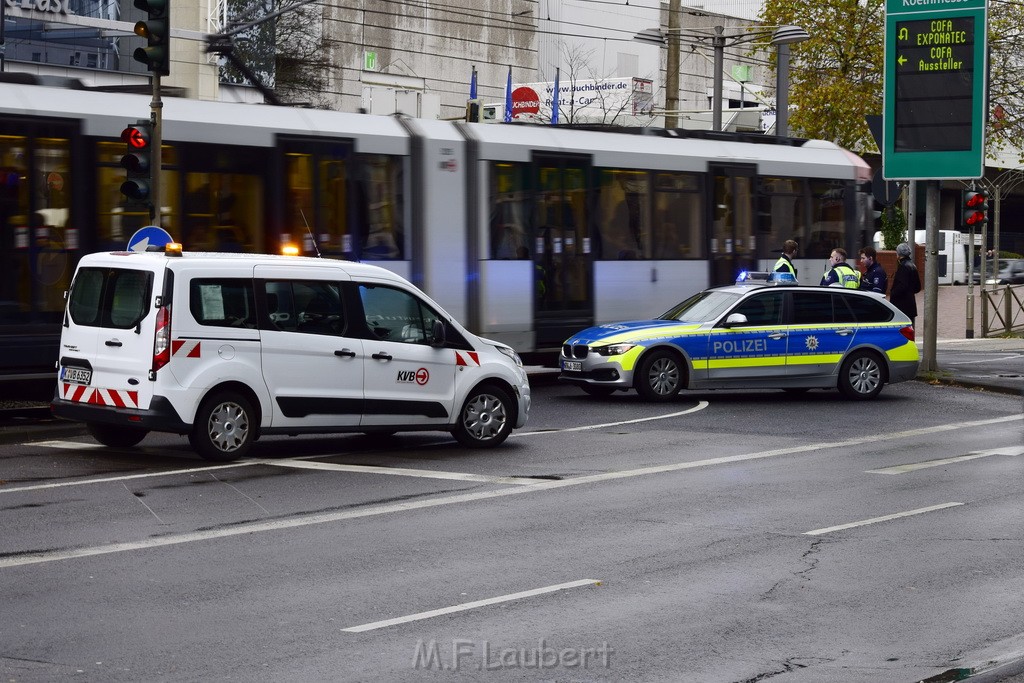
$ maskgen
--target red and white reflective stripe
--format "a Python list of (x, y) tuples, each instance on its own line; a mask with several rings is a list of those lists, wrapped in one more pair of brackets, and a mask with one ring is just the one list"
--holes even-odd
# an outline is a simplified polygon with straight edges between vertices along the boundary
[(172, 340), (172, 356), (181, 356), (191, 358), (201, 358), (201, 343), (198, 341)]
[(479, 354), (476, 352), (465, 352), (455, 351), (456, 361), (456, 366), (479, 367), (480, 365)]
[(97, 388), (77, 384), (61, 383), (61, 398), (70, 401), (95, 405), (110, 406), (120, 408), (138, 408), (138, 391), (121, 390)]

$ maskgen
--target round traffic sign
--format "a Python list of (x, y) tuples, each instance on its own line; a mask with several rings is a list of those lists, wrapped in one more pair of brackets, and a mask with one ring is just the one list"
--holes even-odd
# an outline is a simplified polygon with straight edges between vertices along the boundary
[(128, 242), (127, 251), (144, 252), (151, 246), (162, 247), (174, 241), (171, 235), (163, 229), (157, 226), (150, 225), (141, 228), (132, 235)]

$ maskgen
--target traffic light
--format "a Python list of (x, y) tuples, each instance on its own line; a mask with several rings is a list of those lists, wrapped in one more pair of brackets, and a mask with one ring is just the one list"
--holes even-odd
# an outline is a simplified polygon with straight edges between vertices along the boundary
[(966, 191), (964, 195), (963, 222), (966, 227), (982, 227), (987, 223), (988, 201), (988, 191)]
[(135, 60), (147, 65), (148, 70), (156, 74), (165, 76), (169, 74), (170, 10), (170, 0), (134, 0), (134, 6), (147, 13), (147, 20), (136, 22), (133, 33), (147, 39), (147, 47), (135, 49), (133, 56)]
[(151, 178), (150, 169), (151, 139), (152, 127), (151, 122), (147, 120), (141, 120), (129, 126), (122, 131), (121, 140), (126, 143), (127, 148), (125, 153), (120, 160), (121, 166), (127, 170), (126, 180), (121, 185), (121, 191), (127, 198), (136, 202), (143, 202), (149, 198)]
[(466, 116), (466, 122), (481, 122), (481, 103), (479, 99), (467, 99)]

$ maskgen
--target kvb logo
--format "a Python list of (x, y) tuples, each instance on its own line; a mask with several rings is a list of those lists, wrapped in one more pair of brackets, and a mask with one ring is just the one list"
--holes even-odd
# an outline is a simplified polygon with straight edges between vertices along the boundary
[(429, 379), (429, 371), (425, 368), (420, 368), (414, 371), (408, 370), (398, 370), (396, 380), (399, 383), (415, 383), (422, 386), (428, 383)]

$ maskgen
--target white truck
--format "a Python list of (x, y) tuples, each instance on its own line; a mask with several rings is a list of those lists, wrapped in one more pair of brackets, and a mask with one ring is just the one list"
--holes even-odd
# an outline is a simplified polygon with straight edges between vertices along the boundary
[[(969, 248), (970, 236), (955, 230), (939, 230), (938, 284), (967, 284), (971, 269)], [(873, 238), (873, 246), (877, 249), (882, 249), (884, 245), (881, 232), (875, 232)], [(916, 243), (926, 244), (926, 230), (916, 230), (914, 238)], [(975, 235), (975, 245), (974, 256), (978, 258), (981, 245), (981, 235)]]

